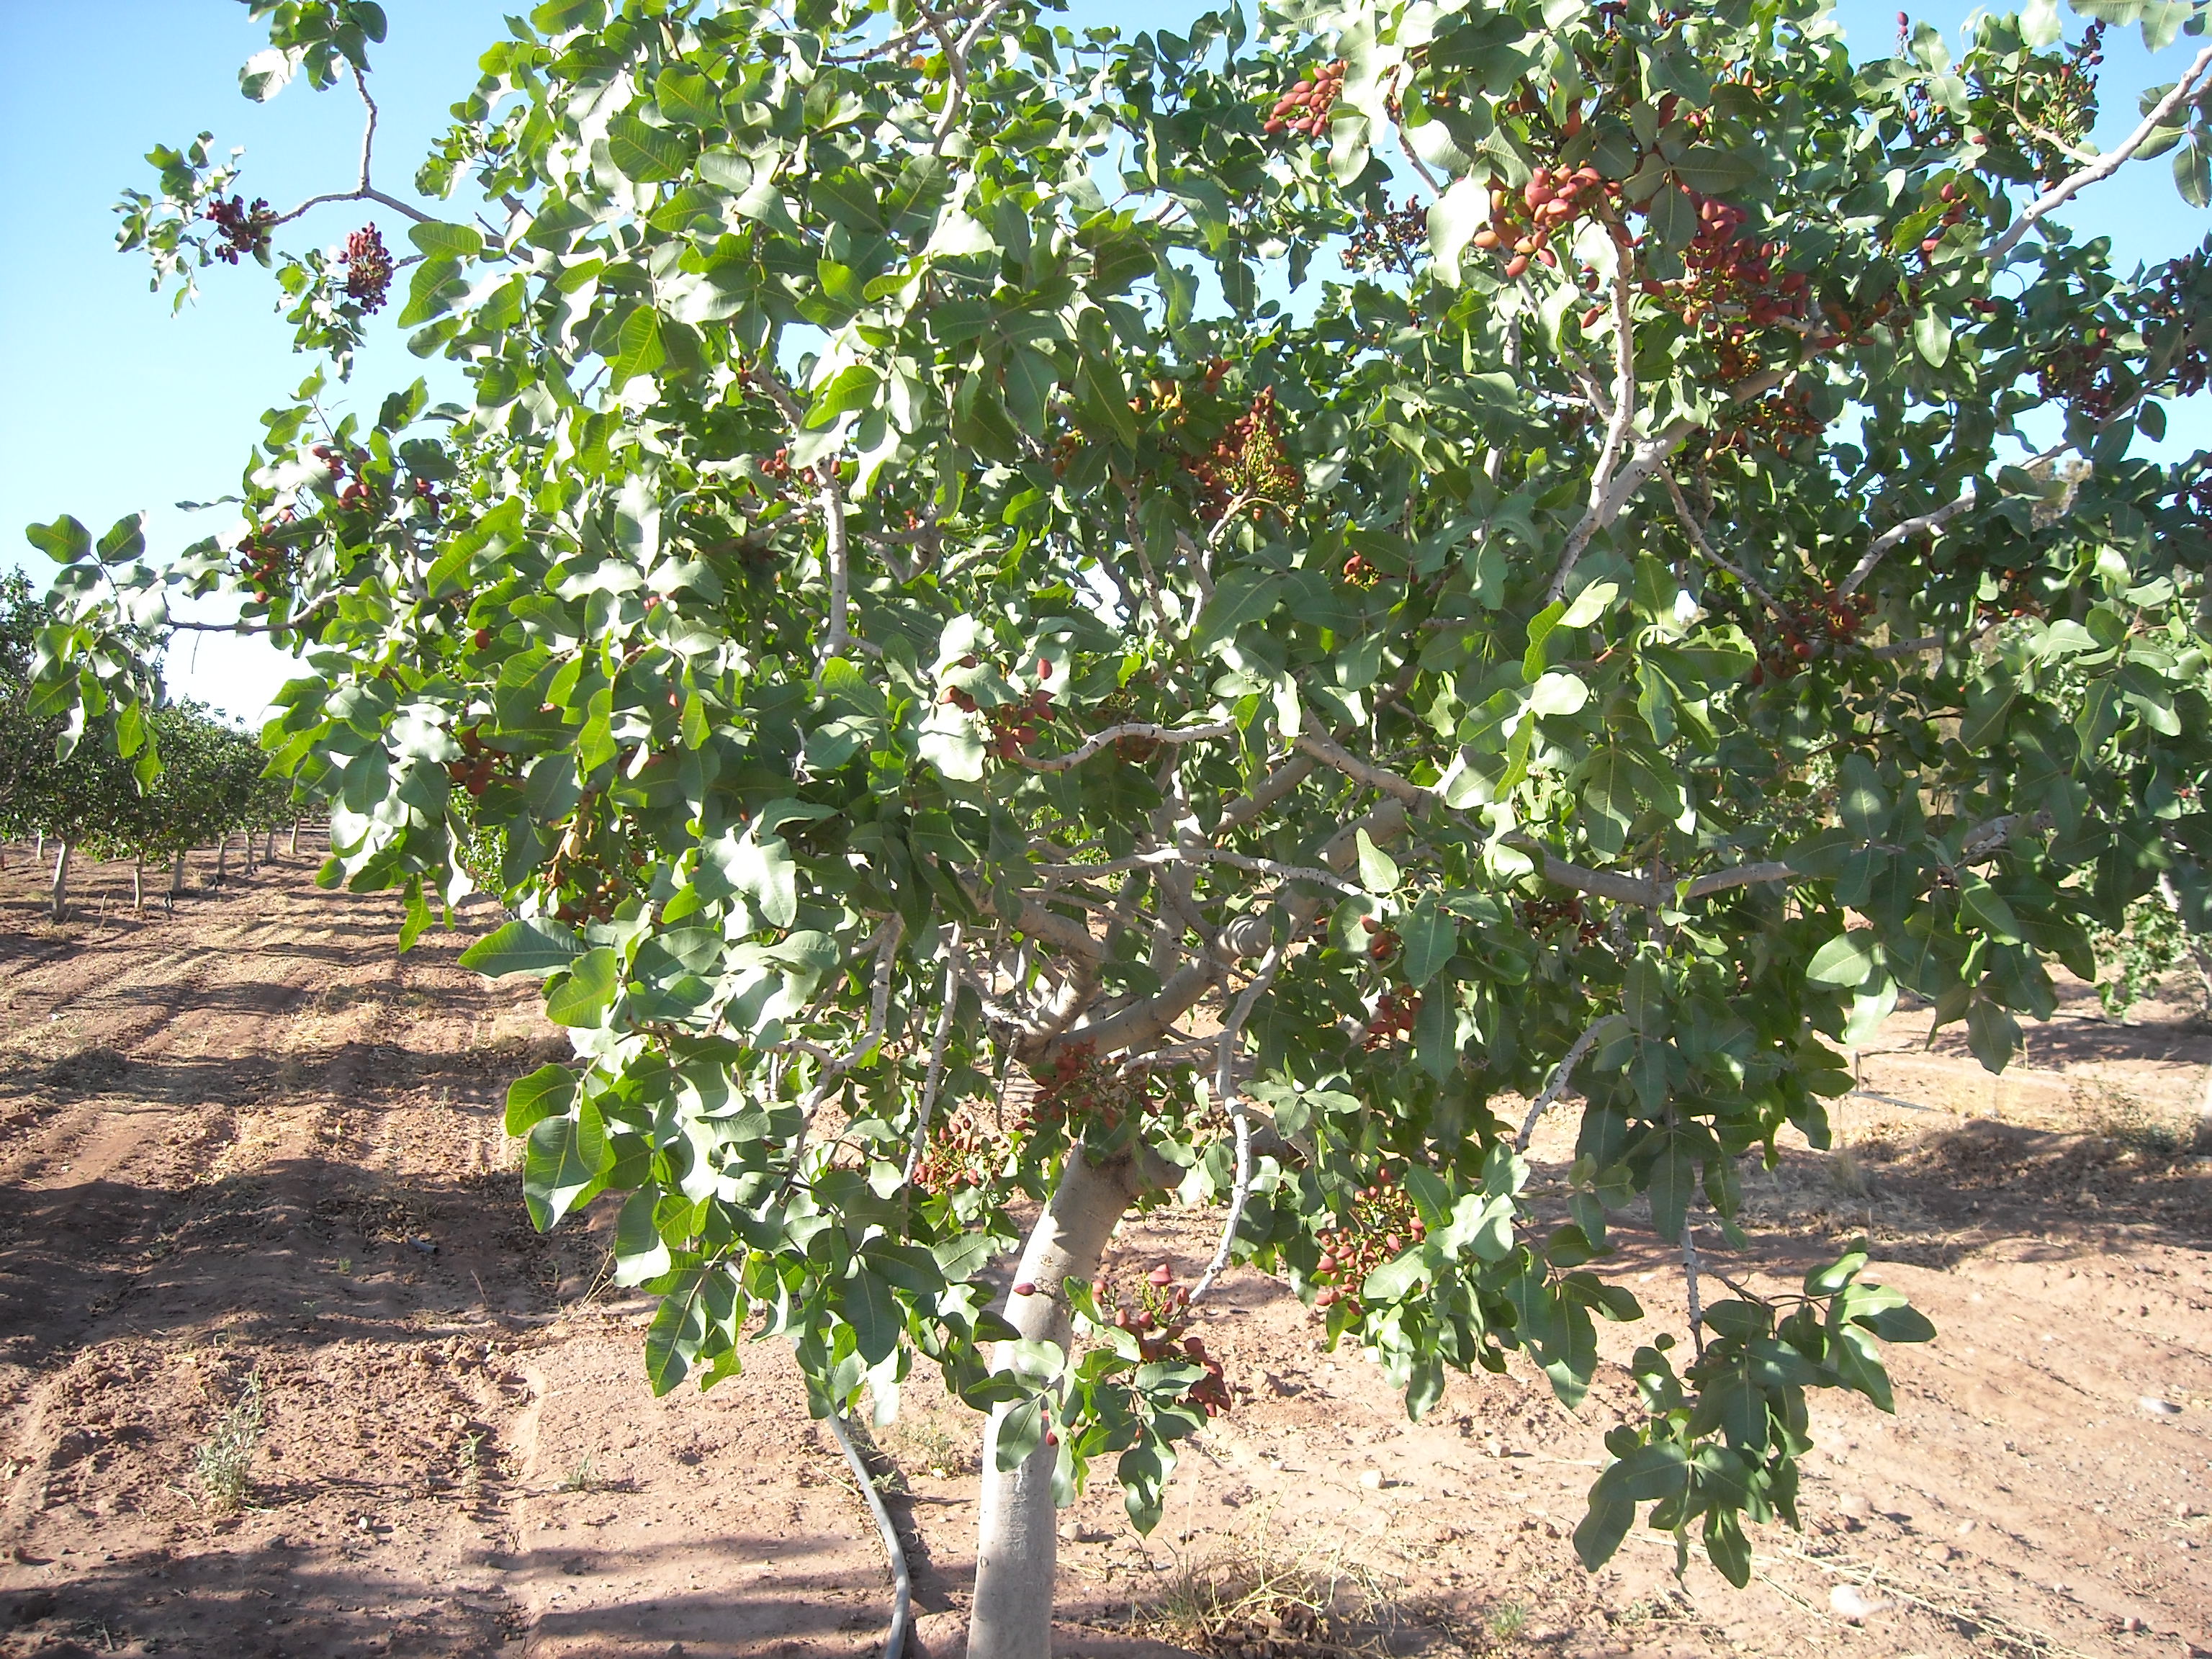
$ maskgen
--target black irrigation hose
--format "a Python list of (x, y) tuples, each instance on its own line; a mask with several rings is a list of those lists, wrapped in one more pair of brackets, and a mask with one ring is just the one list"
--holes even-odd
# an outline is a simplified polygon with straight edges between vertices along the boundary
[(846, 1424), (842, 1412), (833, 1408), (828, 1420), (876, 1522), (893, 1577), (894, 1595), (890, 1621), (883, 1651), (884, 1659), (902, 1659), (911, 1620), (911, 1578), (905, 1554), (891, 1517)]

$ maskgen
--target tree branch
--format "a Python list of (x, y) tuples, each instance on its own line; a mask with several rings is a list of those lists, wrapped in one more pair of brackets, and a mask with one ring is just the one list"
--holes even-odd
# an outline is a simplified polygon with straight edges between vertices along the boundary
[(934, 1105), (942, 1080), (944, 1055), (957, 1001), (957, 970), (955, 956), (960, 946), (961, 927), (956, 922), (950, 928), (945, 945), (943, 998), (935, 1027), (903, 1180), (910, 1184), (927, 1149)]
[(1194, 1304), (1206, 1294), (1229, 1262), (1237, 1230), (1249, 1200), (1251, 1179), (1251, 1128), (1242, 1088), (1236, 1080), (1234, 1061), (1237, 1045), (1256, 1001), (1271, 983), (1286, 957), (1286, 944), (1279, 943), (1272, 948), (1231, 1011), (1227, 1010), (1220, 1036), (1214, 1092), (1231, 1113), (1236, 1136), (1236, 1166), (1231, 1197), (1215, 1255), (1194, 1287), (1190, 1300)]
[(1572, 532), (1547, 595), (1547, 605), (1562, 598), (1567, 580), (1592, 538), (1616, 516), (1627, 495), (1613, 499), (1614, 471), (1632, 428), (1637, 409), (1629, 252), (1618, 246), (1612, 303), (1615, 329), (1615, 380), (1612, 407), (1601, 455), (1594, 468), (1585, 514)]
[(1581, 1033), (1557, 1066), (1548, 1083), (1532, 1104), (1513, 1143), (1516, 1152), (1525, 1153), (1542, 1115), (1566, 1093), (1574, 1068), (1595, 1043), (1601, 1021), (1595, 1021)]
[(1674, 510), (1694, 550), (1708, 562), (1735, 577), (1748, 593), (1772, 614), (1780, 616), (1780, 608), (1771, 593), (1743, 568), (1719, 555), (1710, 544), (1702, 528), (1697, 524), (1669, 465), (1662, 465), (1658, 471), (1668, 490)]
[(1167, 744), (1196, 742), (1234, 736), (1239, 729), (1235, 721), (1224, 721), (1201, 726), (1171, 727), (1141, 722), (1120, 724), (1093, 734), (1076, 749), (1064, 755), (1041, 759), (1025, 755), (1020, 762), (1029, 770), (1055, 773), (1079, 765), (1105, 747), (1125, 738), (1137, 738)]
[(842, 655), (849, 641), (850, 548), (842, 482), (834, 456), (816, 467), (816, 476), (823, 494), (826, 559), (829, 564), (830, 616), (821, 647), (822, 662)]
[(2124, 166), (2166, 125), (2177, 109), (2193, 94), (2212, 65), (2212, 45), (2200, 52), (2185, 74), (2116, 149), (2084, 167), (2032, 202), (2012, 225), (1985, 246), (1983, 257), (1994, 262), (2002, 259), (2018, 243), (2032, 226), (2081, 190), (2106, 178)]
[(1161, 848), (1098, 864), (1049, 864), (1033, 866), (1039, 874), (1048, 876), (1101, 876), (1154, 866), (1217, 863), (1286, 881), (1304, 881), (1328, 886), (1351, 895), (1365, 890), (1325, 869), (1280, 863), (1203, 844), (1184, 844), (1171, 848)]
[(416, 223), (436, 223), (432, 216), (372, 187), (373, 151), (380, 112), (368, 88), (364, 72), (356, 65), (351, 73), (368, 115), (362, 145), (358, 183), (354, 191), (325, 193), (310, 198), (274, 221), (272, 225), (282, 225), (300, 218), (314, 207), (339, 201), (371, 201), (394, 210)]
[[(1896, 525), (1875, 538), (1852, 570), (1838, 586), (1838, 594), (1849, 597), (1865, 582), (1888, 552), (1917, 533), (1937, 530), (1959, 514), (1972, 507), (1979, 498), (1977, 484), (1970, 478), (1960, 496), (1942, 507)], [(2063, 442), (2048, 448), (2026, 462), (2023, 470), (2051, 461), (2070, 447)]]

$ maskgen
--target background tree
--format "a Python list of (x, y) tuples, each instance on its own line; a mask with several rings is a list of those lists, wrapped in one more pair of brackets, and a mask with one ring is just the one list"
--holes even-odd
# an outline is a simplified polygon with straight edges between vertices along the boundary
[[(1682, 1261), (1692, 1340), (1657, 1334), (1630, 1360), (1645, 1414), (1614, 1429), (1576, 1547), (1595, 1565), (1644, 1518), (1744, 1583), (1747, 1521), (1794, 1520), (1810, 1387), (1891, 1399), (1878, 1344), (1932, 1333), (1853, 1253), (1782, 1294), (1714, 1279), (1709, 1253), (1736, 1247), (1737, 1166), (1792, 1126), (1821, 1146), (1847, 1044), (1914, 994), (1996, 1070), (2057, 997), (2046, 960), (2094, 977), (2091, 932), (2207, 855), (2203, 469), (2130, 457), (2204, 377), (2205, 256), (2130, 277), (2054, 216), (2130, 156), (2170, 151), (2184, 197), (2205, 199), (2204, 52), (2119, 151), (2087, 157), (2097, 40), (2064, 38), (2051, 5), (1981, 20), (1962, 58), (1925, 27), (1863, 70), (1814, 0), (1300, 8), (1126, 40), (1057, 28), (1027, 5), (549, 0), (498, 45), (417, 185), (433, 198), (471, 182), (497, 217), (436, 220), (361, 179), (330, 198), (404, 205), (416, 255), (399, 321), (470, 376), (471, 404), (433, 411), (420, 382), (366, 416), (326, 413), (319, 375), (266, 419), (238, 538), (161, 562), (64, 519), (30, 533), (61, 561), (71, 622), (40, 683), (58, 705), (129, 725), (141, 688), (111, 619), (159, 620), (171, 592), (227, 592), (304, 665), (263, 738), (282, 770), (332, 803), (331, 883), (406, 892), (409, 941), (482, 870), (520, 913), (465, 960), (538, 977), (580, 1060), (518, 1080), (508, 1102), (538, 1224), (619, 1191), (618, 1277), (661, 1297), (644, 1351), (654, 1388), (732, 1374), (747, 1331), (793, 1341), (817, 1411), (891, 1411), (917, 1355), (988, 1417), (972, 1654), (1041, 1654), (1049, 1629), (1055, 1505), (1109, 1456), (1137, 1524), (1156, 1522), (1177, 1442), (1227, 1402), (1194, 1310), (1230, 1261), (1279, 1273), (1426, 1410), (1447, 1375), (1528, 1356), (1571, 1406), (1597, 1365), (1595, 1322), (1641, 1316), (1603, 1271), (1619, 1228), (1650, 1228)], [(271, 251), (279, 216), (187, 147), (125, 220), (158, 273)], [(246, 89), (364, 78), (382, 14), (360, 0), (253, 1), (273, 30)], [(1228, 1202), (1218, 1255), (1196, 1285), (1097, 1277), (1115, 1223), (1169, 1200)], [(1577, 1091), (1582, 1120), (1563, 1212), (1527, 1200), (1525, 1151), (1541, 1112)], [(380, 304), (390, 261), (287, 265), (295, 307)], [(2193, 4), (2106, 0), (2081, 9), (2163, 44), (2203, 21)], [(1020, 1244), (1003, 1301), (982, 1273)]]

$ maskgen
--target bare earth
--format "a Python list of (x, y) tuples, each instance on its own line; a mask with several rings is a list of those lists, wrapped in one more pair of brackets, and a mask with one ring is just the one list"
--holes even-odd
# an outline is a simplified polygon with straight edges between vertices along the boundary
[[(174, 915), (131, 915), (127, 869), (81, 872), (76, 918), (46, 923), (24, 849), (9, 848), (0, 908), (0, 1656), (163, 1652), (248, 1659), (338, 1656), (864, 1656), (879, 1644), (887, 1583), (866, 1512), (779, 1344), (714, 1393), (651, 1401), (638, 1358), (644, 1309), (603, 1281), (609, 1213), (544, 1241), (527, 1228), (497, 1114), (508, 1078), (566, 1049), (524, 988), (491, 987), (453, 965), (489, 910), (399, 957), (393, 903), (317, 891), (304, 854), (210, 893), (203, 860)], [(1093, 1490), (1063, 1526), (1062, 1652), (1322, 1659), (1352, 1651), (1547, 1655), (2209, 1654), (2212, 1640), (2212, 1138), (2200, 1132), (2212, 1036), (2179, 1000), (2113, 1026), (2079, 987), (2064, 1015), (2032, 1034), (2028, 1064), (1992, 1081), (1949, 1034), (1925, 1051), (1926, 1014), (1901, 1014), (1860, 1057), (1863, 1093), (1839, 1103), (1838, 1153), (1790, 1152), (1778, 1172), (1746, 1174), (1751, 1252), (1716, 1262), (1732, 1276), (1778, 1286), (1855, 1235), (1942, 1330), (1937, 1345), (1894, 1354), (1899, 1414), (1820, 1402), (1801, 1534), (1765, 1531), (1747, 1594), (1696, 1564), (1677, 1582), (1668, 1540), (1640, 1533), (1595, 1577), (1577, 1566), (1567, 1538), (1627, 1389), (1612, 1368), (1575, 1419), (1528, 1373), (1455, 1385), (1419, 1426), (1355, 1352), (1323, 1353), (1296, 1301), (1259, 1275), (1232, 1278), (1203, 1328), (1240, 1401), (1184, 1458), (1161, 1529), (1138, 1540), (1109, 1491)], [(924, 1653), (956, 1654), (972, 1568), (974, 1419), (919, 1378), (879, 1447), (915, 1568)], [(211, 1513), (198, 1462), (248, 1396), (259, 1401), (239, 1515)], [(1216, 1218), (1185, 1213), (1131, 1227), (1123, 1261), (1194, 1267), (1211, 1249)], [(1629, 1279), (1656, 1319), (1681, 1322), (1680, 1271), (1626, 1232)], [(1316, 1626), (1296, 1606), (1334, 1593), (1337, 1620)], [(1243, 1591), (1242, 1611), (1207, 1613), (1203, 1590)], [(1616, 1361), (1649, 1326), (1610, 1334)]]

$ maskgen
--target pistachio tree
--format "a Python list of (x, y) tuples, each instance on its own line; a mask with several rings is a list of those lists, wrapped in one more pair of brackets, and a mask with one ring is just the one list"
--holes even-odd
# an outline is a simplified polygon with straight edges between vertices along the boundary
[[(535, 976), (575, 1056), (516, 1080), (507, 1104), (538, 1226), (612, 1194), (618, 1277), (660, 1298), (643, 1347), (653, 1389), (732, 1376), (753, 1337), (793, 1344), (817, 1411), (890, 1413), (918, 1363), (988, 1418), (971, 1654), (1045, 1651), (1058, 1505), (1101, 1478), (1151, 1527), (1182, 1441), (1230, 1400), (1199, 1322), (1217, 1273), (1238, 1262), (1278, 1276), (1426, 1411), (1458, 1372), (1532, 1364), (1572, 1408), (1599, 1367), (1597, 1325), (1643, 1316), (1607, 1264), (1654, 1234), (1687, 1278), (1687, 1337), (1622, 1343), (1641, 1408), (1613, 1430), (1575, 1547), (1595, 1567), (1640, 1519), (1745, 1582), (1748, 1524), (1795, 1522), (1811, 1389), (1892, 1403), (1881, 1345), (1933, 1334), (1856, 1249), (1796, 1283), (1730, 1272), (1741, 1166), (1790, 1132), (1824, 1146), (1850, 1044), (1911, 995), (1996, 1070), (2057, 997), (2047, 963), (2094, 977), (2092, 939), (2165, 878), (2201, 893), (2206, 834), (2205, 467), (2136, 453), (2205, 377), (2206, 258), (2132, 273), (2063, 225), (2071, 199), (2133, 159), (2166, 155), (2187, 203), (2206, 200), (2205, 53), (2109, 155), (2088, 148), (2104, 24), (2164, 46), (2202, 21), (2182, 0), (2112, 0), (1979, 18), (1960, 52), (1924, 26), (1860, 66), (1819, 0), (1316, 1), (1123, 39), (1018, 0), (553, 0), (514, 20), (404, 198), (375, 179), (374, 105), (358, 179), (296, 210), (343, 234), (357, 203), (408, 220), (404, 252), (366, 226), (338, 253), (277, 250), (293, 212), (249, 201), (210, 141), (155, 151), (158, 185), (126, 203), (124, 239), (178, 283), (210, 262), (270, 262), (303, 343), (348, 373), (387, 300), (415, 354), (457, 365), (466, 398), (434, 407), (422, 381), (339, 415), (324, 370), (264, 419), (235, 533), (163, 559), (62, 520), (32, 532), (65, 567), (42, 683), (82, 721), (129, 717), (144, 682), (106, 630), (213, 592), (301, 663), (263, 738), (280, 770), (332, 805), (329, 884), (405, 894), (410, 940), (478, 880), (517, 914), (465, 958), (484, 973)], [(365, 0), (250, 0), (273, 30), (244, 88), (368, 84), (382, 15)], [(1223, 1206), (1219, 1249), (1197, 1284), (1106, 1276), (1101, 1254), (1124, 1215), (1170, 1201)], [(1574, 1156), (1539, 1202), (1526, 1154), (1541, 1115), (1576, 1102)]]

